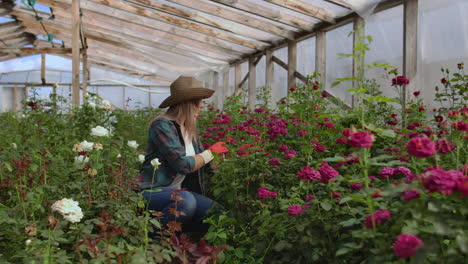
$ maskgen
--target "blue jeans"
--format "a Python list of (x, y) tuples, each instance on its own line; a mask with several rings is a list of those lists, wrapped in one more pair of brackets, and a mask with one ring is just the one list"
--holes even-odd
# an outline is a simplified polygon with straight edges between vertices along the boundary
[(156, 187), (153, 189), (161, 189), (161, 191), (151, 192), (151, 190), (145, 190), (142, 194), (147, 203), (147, 209), (164, 213), (160, 223), (166, 228), (168, 222), (173, 221), (182, 222), (182, 232), (205, 232), (209, 229), (209, 224), (203, 223), (203, 219), (208, 215), (208, 211), (213, 208), (222, 209), (216, 202), (202, 195), (192, 192), (183, 190), (178, 192), (180, 197), (184, 199), (177, 202), (177, 211), (184, 212), (177, 217), (169, 212), (170, 208), (175, 208), (175, 202), (172, 194), (175, 189), (166, 187)]

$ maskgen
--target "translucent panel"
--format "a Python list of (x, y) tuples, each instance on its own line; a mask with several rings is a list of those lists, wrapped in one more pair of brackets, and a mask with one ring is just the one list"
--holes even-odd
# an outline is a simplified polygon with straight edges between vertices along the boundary
[[(249, 72), (248, 61), (247, 61), (241, 64), (241, 82), (244, 79), (245, 75)], [(243, 90), (247, 91), (248, 87), (248, 78), (243, 84), (241, 87)]]
[(267, 2), (262, 0), (241, 0), (243, 1), (262, 6), (262, 8), (266, 9), (273, 13), (276, 13), (278, 17), (284, 14), (291, 15), (301, 19), (307, 21), (311, 22), (313, 24), (317, 23), (321, 21), (310, 16), (294, 11), (290, 9), (286, 8), (273, 4)]
[(125, 87), (125, 102), (127, 106), (127, 110), (130, 110), (141, 109), (149, 106), (149, 99), (148, 92), (144, 92), (144, 91), (133, 89), (129, 87)]
[(41, 65), (41, 56), (39, 55), (34, 55), (32, 56), (26, 57), (9, 60), (0, 62), (0, 73), (3, 73), (17, 71), (23, 71), (27, 70), (40, 69)]
[(99, 94), (100, 96), (107, 100), (113, 105), (118, 108), (123, 108), (124, 101), (123, 98), (123, 91), (122, 87), (100, 87), (98, 88)]
[(307, 3), (316, 7), (322, 8), (329, 12), (333, 15), (338, 17), (346, 15), (352, 12), (352, 11), (348, 9), (338, 5), (324, 1), (325, 0), (300, 0), (303, 2)]
[(339, 58), (339, 53), (352, 53), (352, 37), (348, 37), (349, 32), (352, 31), (352, 25), (349, 24), (327, 32), (326, 37), (326, 83), (325, 87), (328, 92), (344, 101), (349, 105), (350, 105), (352, 101), (351, 94), (345, 90), (353, 86), (348, 81), (332, 88), (331, 87), (336, 78), (351, 77), (352, 75), (352, 58)]
[(312, 37), (297, 43), (297, 71), (305, 76), (310, 75), (312, 75), (315, 71), (315, 56), (316, 42), (316, 38)]
[(265, 86), (265, 80), (266, 58), (267, 57), (263, 56), (262, 57), (256, 67), (256, 87), (261, 87)]
[(441, 107), (438, 103), (433, 101), (435, 93), (434, 86), (442, 86), (440, 83), (441, 76), (440, 67), (449, 68), (452, 72), (456, 71), (457, 63), (464, 62), (468, 62), (468, 20), (466, 16), (468, 12), (468, 1), (464, 0), (452, 0), (448, 5), (446, 0), (433, 0), (429, 1), (420, 1), (418, 12), (419, 10), (418, 43), (419, 47), (418, 60), (418, 86), (422, 93), (425, 103), (434, 107)]
[[(287, 86), (288, 82), (287, 77), (287, 71), (277, 64), (275, 63), (273, 67), (274, 68), (273, 72), (272, 97), (273, 102), (277, 102), (278, 101), (282, 98), (287, 96), (288, 92), (288, 88)], [(287, 64), (288, 60), (288, 53), (287, 46), (286, 48), (282, 48), (274, 51), (273, 54), (276, 58), (277, 57)]]
[[(158, 108), (161, 103), (169, 96), (169, 93), (164, 93), (166, 94), (151, 94), (151, 106), (154, 108)], [(163, 90), (158, 88), (152, 88), (151, 91), (163, 92)], [(167, 91), (167, 90), (168, 89), (164, 90)]]
[[(403, 64), (403, 7), (402, 5), (380, 12), (373, 14), (366, 19), (366, 25), (365, 34), (370, 36), (374, 39), (370, 46), (370, 51), (367, 52), (365, 59), (366, 64), (375, 63), (386, 63), (398, 68), (399, 72), (402, 72)], [(380, 85), (380, 89), (385, 97), (397, 97), (397, 92), (390, 87), (392, 76), (387, 75), (389, 70), (375, 67), (366, 69), (365, 76), (368, 79), (374, 79)]]

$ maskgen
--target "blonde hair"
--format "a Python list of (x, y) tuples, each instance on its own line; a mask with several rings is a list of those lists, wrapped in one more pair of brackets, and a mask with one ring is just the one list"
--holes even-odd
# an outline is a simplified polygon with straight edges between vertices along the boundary
[(171, 120), (175, 120), (185, 127), (185, 132), (187, 137), (192, 141), (197, 138), (197, 119), (195, 115), (195, 110), (200, 106), (201, 99), (194, 99), (196, 100), (185, 101), (175, 105), (170, 106), (166, 113), (162, 114), (161, 116)]

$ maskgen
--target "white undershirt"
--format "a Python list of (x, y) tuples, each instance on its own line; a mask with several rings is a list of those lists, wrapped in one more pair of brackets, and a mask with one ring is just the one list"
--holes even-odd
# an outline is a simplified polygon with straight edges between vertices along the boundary
[[(183, 131), (182, 133), (184, 137), (185, 146), (186, 156), (195, 156), (196, 153), (195, 152), (194, 147), (192, 142)], [(182, 183), (186, 176), (179, 173), (177, 173), (175, 178), (173, 182), (168, 187), (176, 189), (180, 189)]]

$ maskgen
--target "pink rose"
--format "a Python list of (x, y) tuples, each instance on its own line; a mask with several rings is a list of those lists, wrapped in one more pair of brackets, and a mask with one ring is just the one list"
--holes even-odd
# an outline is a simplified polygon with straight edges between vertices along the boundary
[(407, 144), (407, 152), (411, 155), (418, 158), (425, 158), (434, 155), (436, 151), (436, 146), (434, 142), (430, 139), (426, 137), (415, 137), (411, 139), (410, 139)]
[(463, 179), (463, 175), (460, 171), (452, 170), (446, 171), (442, 169), (434, 169), (426, 172), (422, 174), (423, 186), (430, 192), (439, 192), (443, 194), (449, 195), (453, 193), (457, 188), (459, 182)]
[(403, 193), (403, 200), (406, 202), (408, 202), (414, 199), (416, 199), (420, 197), (420, 195), (421, 191), (417, 190), (408, 190)]
[(319, 180), (321, 177), (320, 173), (317, 171), (308, 166), (304, 166), (301, 170), (297, 172), (297, 174), (300, 179), (305, 181), (310, 180)]
[(350, 186), (351, 189), (354, 190), (361, 190), (363, 187), (364, 186), (360, 183), (352, 183)]
[(339, 174), (339, 172), (334, 169), (326, 162), (321, 162), (322, 164), (319, 169), (319, 172), (321, 176), (321, 181), (326, 184), (332, 179), (338, 176)]
[(269, 197), (273, 197), (273, 198), (277, 197), (277, 193), (275, 192), (269, 191), (266, 187), (262, 186), (263, 187), (259, 187), (257, 191), (257, 194), (260, 200), (263, 200)]
[(288, 146), (284, 145), (280, 145), (278, 148), (279, 151), (284, 152), (287, 150), (288, 150)]
[(409, 79), (405, 76), (398, 76), (392, 79), (392, 86), (400, 86), (409, 84)]
[(441, 139), (443, 140), (438, 140), (436, 143), (436, 148), (438, 153), (445, 154), (450, 152), (453, 151), (456, 147), (454, 144), (447, 140)]
[(292, 150), (287, 150), (285, 153), (284, 159), (285, 158), (287, 160), (288, 160), (297, 156), (296, 151)]
[(383, 168), (379, 171), (379, 173), (380, 177), (385, 179), (393, 177), (395, 173), (395, 169), (390, 167), (385, 167)]
[(269, 163), (273, 169), (274, 168), (279, 167), (281, 165), (279, 159), (277, 158), (271, 158), (269, 161)]
[(298, 216), (302, 213), (302, 209), (303, 210), (301, 206), (297, 205), (290, 205), (288, 208), (288, 215), (291, 216)]
[(374, 219), (375, 226), (376, 225), (378, 225), (388, 220), (391, 216), (391, 212), (388, 210), (383, 209), (379, 209), (373, 213), (368, 215), (365, 221), (365, 227), (369, 229), (370, 229), (373, 227), (373, 223), (372, 219)]
[(400, 258), (406, 258), (414, 256), (421, 247), (424, 243), (422, 240), (415, 236), (410, 234), (400, 234), (397, 238), (393, 245), (394, 252), (395, 256), (399, 257)]
[(373, 135), (363, 131), (358, 131), (350, 134), (349, 141), (351, 147), (360, 148), (371, 148), (374, 139)]

